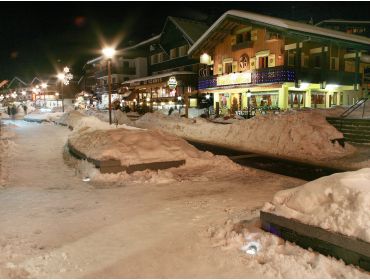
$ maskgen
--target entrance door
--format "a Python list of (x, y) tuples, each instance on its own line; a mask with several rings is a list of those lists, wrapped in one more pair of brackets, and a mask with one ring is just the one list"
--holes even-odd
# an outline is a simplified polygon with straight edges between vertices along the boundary
[(305, 92), (297, 91), (289, 91), (288, 105), (292, 108), (303, 108), (305, 105)]

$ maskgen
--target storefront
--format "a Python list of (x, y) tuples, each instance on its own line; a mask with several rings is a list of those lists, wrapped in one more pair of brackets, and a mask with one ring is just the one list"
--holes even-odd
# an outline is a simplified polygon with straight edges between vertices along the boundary
[(133, 110), (135, 110), (139, 107), (145, 107), (146, 110), (154, 110), (174, 108), (185, 107), (185, 98), (195, 92), (195, 83), (196, 85), (195, 76), (196, 76), (193, 72), (181, 71), (173, 72), (150, 76), (127, 81), (122, 85), (127, 88), (127, 90), (131, 92), (130, 96), (126, 100), (128, 106)]

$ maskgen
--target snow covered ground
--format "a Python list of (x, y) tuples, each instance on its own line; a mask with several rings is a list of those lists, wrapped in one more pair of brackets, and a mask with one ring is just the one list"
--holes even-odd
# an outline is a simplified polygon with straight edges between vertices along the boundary
[[(65, 144), (71, 132), (68, 128), (48, 123), (29, 123), (21, 121), (6, 121), (6, 131), (17, 149), (3, 149), (1, 155), (1, 163), (6, 155), (8, 167), (0, 195), (0, 278), (80, 278), (84, 277), (93, 278), (268, 278), (284, 277), (306, 278), (369, 278), (369, 274), (336, 260), (300, 248), (260, 230), (255, 220), (264, 203), (271, 200), (277, 191), (300, 186), (304, 181), (239, 166), (224, 157), (215, 157), (198, 165), (189, 165), (158, 172), (146, 171), (129, 174), (101, 174), (88, 163), (74, 159), (65, 152)], [(252, 240), (261, 244), (261, 249), (256, 256), (248, 255), (241, 249)], [(96, 173), (90, 182), (81, 181), (87, 171)]]

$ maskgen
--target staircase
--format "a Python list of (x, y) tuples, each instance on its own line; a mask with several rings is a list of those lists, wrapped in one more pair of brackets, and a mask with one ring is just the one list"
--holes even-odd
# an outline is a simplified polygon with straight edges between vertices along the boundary
[(345, 141), (354, 143), (363, 144), (370, 144), (370, 119), (349, 119), (338, 117), (340, 118), (330, 117), (326, 117), (327, 121), (336, 128), (343, 133)]

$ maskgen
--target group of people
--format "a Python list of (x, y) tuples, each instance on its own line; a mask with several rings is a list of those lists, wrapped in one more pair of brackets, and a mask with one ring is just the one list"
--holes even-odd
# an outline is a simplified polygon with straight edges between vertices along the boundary
[(8, 115), (14, 117), (18, 112), (18, 110), (19, 106), (22, 106), (25, 116), (27, 113), (27, 106), (24, 104), (19, 104), (21, 105), (16, 106), (15, 104), (11, 104), (13, 105), (8, 105), (7, 110)]

